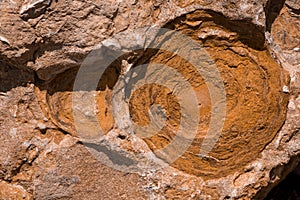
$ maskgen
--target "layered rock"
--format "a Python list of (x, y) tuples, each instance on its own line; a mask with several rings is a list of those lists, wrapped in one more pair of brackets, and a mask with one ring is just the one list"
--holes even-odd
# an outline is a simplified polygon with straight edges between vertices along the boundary
[[(299, 135), (300, 101), (299, 40), (299, 1), (176, 1), (72, 1), (30, 0), (26, 1), (1, 1), (0, 6), (0, 91), (1, 114), (0, 199), (83, 199), (172, 199), (177, 198), (200, 199), (264, 199), (269, 191), (288, 175), (299, 163), (300, 140)], [(201, 149), (210, 128), (213, 113), (222, 112), (214, 109), (214, 97), (210, 90), (212, 86), (190, 61), (199, 58), (204, 60), (202, 68), (215, 68), (219, 71), (226, 96), (226, 114), (220, 134), (211, 150), (202, 155)], [(108, 65), (95, 88), (79, 91), (73, 88), (80, 70), (93, 52), (102, 51), (107, 44), (114, 48), (126, 48), (131, 45), (137, 45), (134, 51), (129, 51)], [(182, 142), (190, 140), (184, 152), (179, 154), (180, 145), (164, 150), (176, 139), (186, 113), (200, 118), (194, 136), (184, 131), (180, 138)], [(194, 103), (192, 97), (181, 98), (180, 93), (187, 94), (189, 90), (175, 78), (177, 73), (181, 74), (195, 94), (198, 107), (189, 109), (180, 104), (184, 100), (186, 105)], [(148, 27), (163, 27), (187, 36), (192, 39), (194, 47), (176, 38), (177, 34), (159, 35)], [(160, 80), (167, 85), (177, 85), (171, 88), (158, 84), (145, 84), (135, 90), (126, 91), (141, 82), (148, 72), (148, 82)], [(143, 129), (135, 129), (136, 125), (144, 128), (156, 119), (157, 128), (149, 135), (144, 135)], [(138, 67), (148, 63), (172, 68), (173, 72), (159, 68), (153, 71)], [(100, 72), (96, 72), (85, 78), (88, 84)], [(197, 45), (204, 49), (205, 56), (198, 54)], [(165, 50), (169, 45), (179, 49), (172, 52)], [(185, 131), (189, 129), (188, 124), (183, 126)], [(177, 159), (167, 159), (175, 154)], [(130, 38), (124, 41), (112, 39)], [(157, 40), (159, 45), (151, 46)], [(97, 132), (99, 126), (102, 132)]]

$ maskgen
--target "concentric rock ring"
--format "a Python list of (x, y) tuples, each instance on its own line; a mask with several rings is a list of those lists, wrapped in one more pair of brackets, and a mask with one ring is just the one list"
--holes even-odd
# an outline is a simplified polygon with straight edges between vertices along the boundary
[[(153, 63), (159, 63), (173, 67), (186, 77), (196, 91), (200, 107), (200, 120), (199, 129), (195, 139), (187, 151), (171, 165), (184, 172), (205, 178), (212, 178), (221, 177), (239, 170), (249, 162), (255, 159), (264, 148), (274, 137), (284, 122), (286, 110), (287, 96), (281, 89), (286, 85), (284, 72), (281, 68), (273, 59), (264, 45), (264, 37), (257, 27), (244, 21), (231, 21), (220, 15), (209, 11), (197, 11), (175, 19), (166, 25), (167, 28), (178, 30), (194, 39), (204, 46), (220, 72), (224, 82), (226, 93), (227, 112), (225, 124), (220, 138), (213, 150), (206, 157), (199, 157), (199, 151), (208, 129), (211, 112), (218, 112), (211, 110), (211, 101), (206, 83), (199, 74), (195, 73), (193, 66), (178, 56), (162, 50), (156, 51), (149, 50), (144, 52), (136, 64)], [(157, 134), (149, 138), (144, 139), (152, 151), (158, 149), (171, 142), (173, 137), (172, 133), (177, 130), (180, 113), (177, 103), (167, 90), (157, 85), (147, 85), (134, 92), (130, 101), (130, 114), (133, 121), (139, 125), (147, 124), (149, 120), (148, 111), (151, 105), (158, 103), (166, 106), (168, 122), (166, 126)], [(58, 126), (69, 132), (75, 132), (70, 110), (67, 114), (65, 107), (70, 107), (67, 98), (71, 94), (64, 89), (60, 92), (56, 91), (47, 95), (45, 110)], [(102, 77), (102, 83), (106, 86), (100, 91), (94, 92), (98, 99), (102, 109), (97, 109), (101, 125), (106, 127), (106, 132), (112, 128), (114, 124), (110, 105), (111, 87), (120, 74), (117, 61), (115, 67), (111, 67)], [(59, 76), (49, 84), (53, 89), (53, 85), (60, 86)], [(87, 114), (93, 111), (87, 110)], [(110, 75), (111, 79), (105, 78)]]

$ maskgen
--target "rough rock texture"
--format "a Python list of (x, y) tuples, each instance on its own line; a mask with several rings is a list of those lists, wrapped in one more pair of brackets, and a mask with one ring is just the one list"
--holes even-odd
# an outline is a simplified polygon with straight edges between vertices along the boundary
[[(300, 37), (300, 2), (296, 0), (268, 0), (218, 1), (204, 0), (200, 2), (191, 0), (169, 1), (149, 0), (117, 1), (113, 0), (103, 1), (36, 0), (18, 1), (5, 0), (0, 2), (0, 166), (0, 199), (262, 199), (281, 181), (298, 166), (300, 159)], [(124, 55), (109, 66), (103, 74), (95, 91), (72, 91), (77, 72), (87, 56), (100, 42), (120, 34), (148, 26), (165, 27), (187, 35), (203, 47), (221, 74), (226, 94), (226, 117), (221, 136), (210, 153), (202, 158), (198, 154), (209, 126), (212, 110), (209, 86), (188, 61), (173, 53), (162, 50), (144, 49)], [(180, 101), (176, 92), (160, 85), (148, 84), (135, 90), (123, 110), (117, 110), (118, 102), (113, 102), (116, 84), (123, 80), (124, 66), (134, 67), (147, 63), (158, 63), (170, 66), (182, 75), (195, 90), (200, 109), (200, 122), (196, 136), (186, 151), (173, 162), (163, 168), (152, 168), (152, 160), (159, 159), (166, 162), (165, 157), (157, 152), (171, 142), (179, 129), (181, 116)], [(83, 116), (95, 115), (104, 133), (100, 142), (86, 141), (78, 131), (74, 119), (73, 96), (80, 96)], [(149, 108), (158, 103), (165, 109), (166, 119), (164, 126), (151, 137), (141, 138), (116, 118), (114, 112), (118, 111), (124, 123), (129, 116), (136, 125), (146, 126), (152, 118)], [(122, 169), (130, 166), (134, 160), (144, 171), (126, 171)], [(168, 82), (175, 76), (161, 69), (158, 73)], [(93, 124), (82, 122), (87, 135), (94, 130)], [(129, 39), (113, 45), (119, 46), (135, 43)], [(277, 192), (272, 191), (267, 198), (282, 195), (280, 187)], [(95, 107), (88, 108), (90, 96), (95, 97)], [(171, 35), (161, 45), (177, 39)], [(138, 76), (129, 82), (133, 85), (140, 80)], [(190, 52), (190, 57), (198, 57)], [(177, 90), (185, 90), (179, 85)]]

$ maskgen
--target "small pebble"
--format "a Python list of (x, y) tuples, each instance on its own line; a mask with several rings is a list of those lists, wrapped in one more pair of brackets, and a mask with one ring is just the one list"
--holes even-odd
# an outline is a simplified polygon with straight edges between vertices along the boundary
[(42, 130), (46, 129), (46, 125), (42, 123), (38, 123), (37, 125), (40, 130)]
[(283, 85), (283, 92), (285, 93), (289, 93), (290, 91), (289, 92), (289, 87), (285, 85), (284, 87)]

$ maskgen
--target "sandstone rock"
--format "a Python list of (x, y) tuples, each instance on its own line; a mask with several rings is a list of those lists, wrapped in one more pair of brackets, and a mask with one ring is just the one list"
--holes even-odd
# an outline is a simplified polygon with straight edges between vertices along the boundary
[(27, 193), (25, 189), (20, 186), (9, 184), (8, 184), (4, 182), (0, 182), (0, 184), (1, 192), (0, 190), (1, 199), (23, 199), (27, 200), (32, 199), (32, 196), (28, 193)]
[[(215, 1), (207, 0), (199, 2), (191, 0), (169, 1), (121, 1), (56, 1), (46, 0), (8, 1), (0, 2), (0, 140), (0, 199), (213, 199), (261, 199), (299, 165), (300, 141), (300, 70), (299, 2), (293, 0), (281, 1), (265, 0), (255, 1), (249, 0), (237, 1), (229, 0)], [(82, 71), (85, 65), (88, 70)]]

